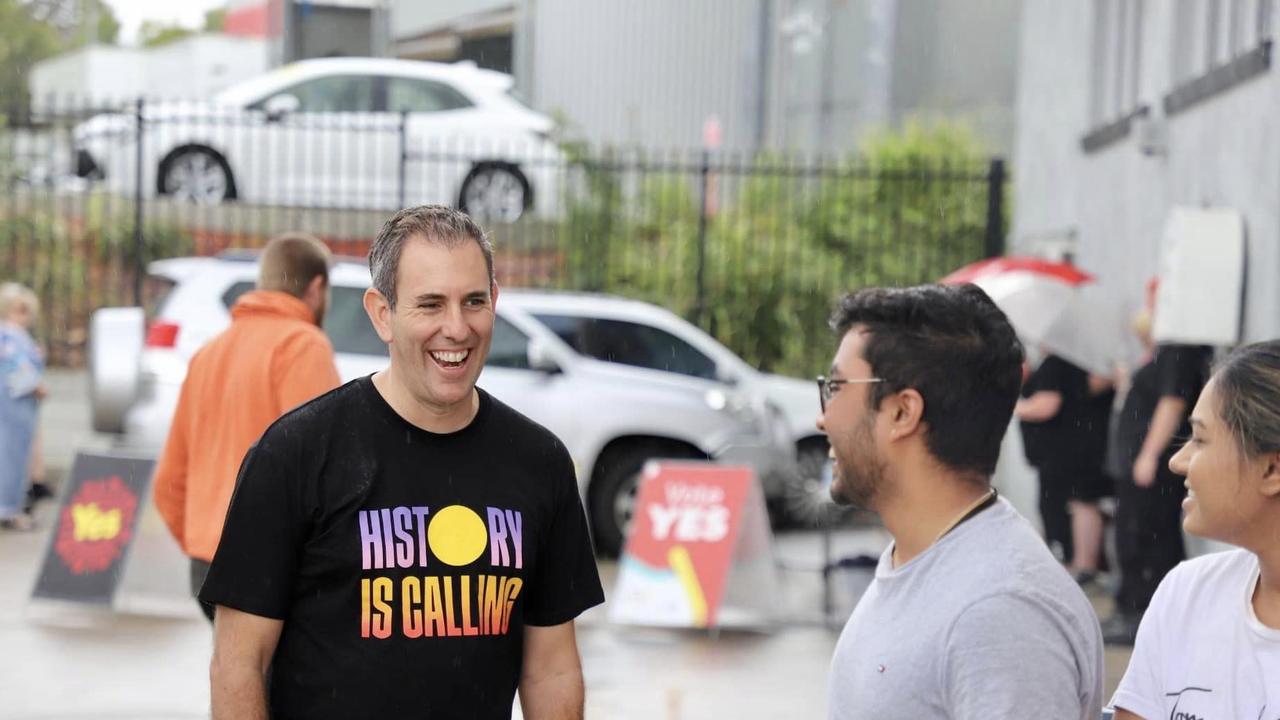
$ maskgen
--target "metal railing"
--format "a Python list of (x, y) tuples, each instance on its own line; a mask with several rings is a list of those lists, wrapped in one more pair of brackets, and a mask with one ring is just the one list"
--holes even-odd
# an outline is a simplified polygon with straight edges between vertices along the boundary
[(935, 280), (967, 262), (1003, 253), (1008, 179), (1002, 159), (911, 155), (895, 158), (838, 158), (601, 148), (550, 140), (536, 133), (452, 127), (437, 117), (397, 113), (299, 113), (277, 117), (262, 111), (228, 111), (196, 103), (165, 103), (137, 100), (104, 109), (45, 103), (40, 114), (0, 129), (0, 277), (33, 286), (45, 307), (37, 332), (57, 365), (82, 362), (88, 315), (99, 306), (147, 303), (146, 264), (155, 259), (261, 246), (278, 231), (299, 230), (317, 234), (341, 255), (363, 256), (385, 219), (400, 206), (433, 202), (462, 206), (477, 216), (493, 236), (499, 284), (613, 293), (659, 303), (696, 322), (759, 368), (801, 375), (820, 369), (832, 350), (825, 319), (839, 294), (862, 286), (915, 284)]

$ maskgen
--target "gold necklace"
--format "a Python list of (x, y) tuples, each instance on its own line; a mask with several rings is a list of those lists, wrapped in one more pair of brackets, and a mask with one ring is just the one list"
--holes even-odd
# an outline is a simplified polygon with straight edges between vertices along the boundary
[(996, 497), (996, 491), (993, 486), (986, 494), (970, 505), (959, 514), (938, 534), (933, 543), (937, 543), (943, 537), (952, 530), (975, 510)]
[[(957, 516), (943, 529), (929, 546), (930, 547), (935, 544), (959, 524), (968, 516), (978, 508), (994, 499), (998, 495), (996, 490), (993, 486), (985, 495), (969, 506)], [(895, 568), (898, 566), (898, 549), (897, 544), (895, 541), (892, 552), (892, 563)]]

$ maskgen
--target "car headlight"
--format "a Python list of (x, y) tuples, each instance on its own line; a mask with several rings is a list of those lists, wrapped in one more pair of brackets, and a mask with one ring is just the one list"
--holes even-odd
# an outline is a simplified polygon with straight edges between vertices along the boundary
[(731, 415), (736, 420), (741, 423), (750, 424), (753, 429), (759, 429), (761, 418), (760, 414), (749, 398), (742, 394), (713, 387), (704, 394), (704, 401), (711, 409)]
[(122, 115), (105, 115), (91, 118), (73, 129), (73, 141), (78, 145), (89, 143), (107, 144), (131, 140), (136, 134), (136, 126), (134, 118)]

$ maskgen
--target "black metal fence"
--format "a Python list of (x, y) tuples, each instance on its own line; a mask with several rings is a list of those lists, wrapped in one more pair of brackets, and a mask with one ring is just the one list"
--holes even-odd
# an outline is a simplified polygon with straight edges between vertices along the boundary
[(966, 263), (1003, 252), (1007, 179), (1003, 162), (967, 153), (905, 150), (852, 159), (601, 148), (557, 141), (538, 131), (451, 125), (447, 115), (395, 113), (293, 113), (263, 109), (228, 111), (199, 104), (134, 101), (107, 108), (41, 106), (34, 116), (0, 130), (0, 280), (16, 280), (35, 288), (44, 306), (38, 331), (56, 364), (81, 362), (89, 314), (101, 306), (146, 303), (146, 265), (154, 259), (259, 247), (278, 231), (299, 230), (317, 234), (342, 255), (362, 257), (384, 220), (397, 208), (431, 201), (465, 207), (493, 234), (500, 285), (542, 287), (607, 292), (655, 302), (692, 319), (758, 368), (803, 375), (821, 367), (832, 349), (825, 321), (835, 297), (856, 287), (929, 282)]

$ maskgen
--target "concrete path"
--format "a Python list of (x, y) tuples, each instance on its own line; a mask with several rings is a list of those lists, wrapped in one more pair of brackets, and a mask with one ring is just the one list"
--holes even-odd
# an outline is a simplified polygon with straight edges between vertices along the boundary
[[(207, 665), (211, 650), (210, 629), (183, 592), (186, 580), (180, 554), (153, 540), (155, 556), (129, 582), (171, 593), (166, 617), (151, 612), (114, 613), (28, 600), (53, 524), (51, 502), (41, 508), (39, 532), (0, 534), (0, 718), (173, 720), (208, 717)], [(820, 574), (821, 534), (813, 532), (785, 533), (775, 541), (780, 571), (777, 606), (783, 622), (774, 633), (724, 632), (717, 634), (631, 629), (610, 625), (600, 609), (583, 616), (579, 632), (587, 689), (589, 718), (684, 720), (699, 718), (825, 718), (827, 671), (842, 619), (829, 626), (823, 621)], [(108, 444), (89, 430), (85, 380), (81, 373), (54, 371), (48, 376), (52, 392), (41, 416), (48, 461), (53, 478), (66, 472), (77, 448), (102, 448)], [(880, 528), (843, 529), (835, 538), (837, 554), (877, 553), (887, 541)], [(1128, 658), (1125, 650), (1108, 650), (1108, 693), (1118, 680)], [(836, 604), (845, 613), (855, 599), (854, 583), (847, 579), (837, 587)], [(606, 561), (601, 567), (607, 593), (613, 589), (617, 564)]]

